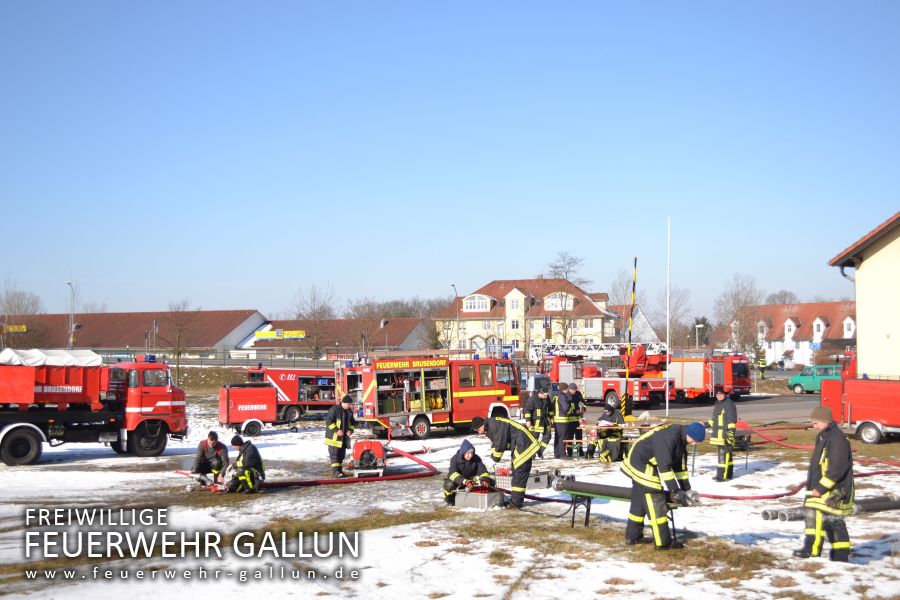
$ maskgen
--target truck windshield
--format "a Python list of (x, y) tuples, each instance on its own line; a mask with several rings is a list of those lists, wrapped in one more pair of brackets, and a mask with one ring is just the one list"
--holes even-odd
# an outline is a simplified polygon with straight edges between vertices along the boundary
[(509, 385), (515, 384), (515, 375), (511, 364), (498, 364), (496, 368), (497, 372), (497, 382)]
[(732, 367), (732, 371), (733, 377), (738, 378), (750, 378), (749, 369), (749, 364), (741, 362), (742, 363), (733, 363)]

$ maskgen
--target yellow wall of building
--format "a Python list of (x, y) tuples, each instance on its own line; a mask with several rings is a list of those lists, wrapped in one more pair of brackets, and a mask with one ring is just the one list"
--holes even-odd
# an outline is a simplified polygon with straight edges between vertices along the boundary
[(856, 291), (858, 362), (858, 375), (865, 373), (874, 378), (883, 377), (900, 378), (900, 228), (895, 228), (892, 233), (866, 249), (863, 260), (856, 271)]

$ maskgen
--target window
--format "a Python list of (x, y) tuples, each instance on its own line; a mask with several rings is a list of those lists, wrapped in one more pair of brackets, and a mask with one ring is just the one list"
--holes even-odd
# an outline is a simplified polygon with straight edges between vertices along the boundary
[(585, 338), (584, 343), (587, 344), (593, 344), (595, 343), (594, 338)]
[(518, 310), (520, 306), (519, 307), (520, 303), (519, 299), (511, 299), (509, 304), (509, 308), (512, 310)]
[(788, 324), (786, 327), (786, 329), (787, 333), (791, 333), (793, 330), (793, 328), (791, 324)]
[(460, 387), (475, 387), (475, 369), (474, 365), (460, 365), (458, 370)]
[(467, 298), (464, 302), (463, 310), (470, 312), (483, 312), (489, 310), (489, 301), (487, 297), (483, 296), (475, 296)]
[(831, 376), (833, 373), (832, 368), (828, 367), (830, 368), (825, 368), (821, 370), (820, 374), (823, 376)]
[(811, 376), (813, 373), (812, 369), (807, 367), (808, 368), (804, 368), (801, 372), (800, 375), (805, 376)]
[(768, 343), (767, 341), (767, 348), (771, 350), (773, 348), (773, 344), (770, 340)]
[(537, 327), (537, 321), (533, 319), (533, 320), (530, 321), (530, 328), (531, 330), (535, 330)]
[(467, 340), (462, 339), (464, 340), (459, 340), (459, 342), (458, 346), (460, 350), (466, 350), (467, 348)]
[(551, 321), (552, 323), (551, 317), (547, 316), (544, 316), (543, 321), (543, 327), (546, 329), (551, 327)]
[(821, 323), (816, 323), (816, 327), (815, 329), (816, 333), (820, 333), (821, 331)]
[(848, 321), (848, 322), (845, 323), (845, 330), (849, 332), (852, 328), (852, 323)]
[(544, 303), (545, 310), (553, 310), (557, 311), (562, 310), (571, 310), (573, 305), (573, 298), (567, 294), (557, 293), (545, 298)]
[(603, 334), (605, 337), (612, 338), (615, 334), (614, 329), (614, 325), (612, 321), (607, 321), (604, 325), (603, 330)]
[(489, 320), (484, 320), (482, 329), (485, 330), (490, 330), (491, 328), (491, 321)]
[(483, 364), (479, 366), (479, 374), (480, 386), (484, 387), (493, 385), (493, 365), (489, 364)]
[(593, 320), (594, 322), (593, 318), (589, 318), (584, 320), (584, 328), (585, 328), (589, 329), (594, 327)]
[(512, 343), (515, 350), (519, 350), (520, 348), (520, 343), (518, 339), (514, 339)]
[(511, 330), (518, 330), (519, 328), (519, 321), (515, 319), (514, 318), (511, 322), (510, 326)]
[(508, 364), (496, 364), (497, 376), (497, 382), (507, 384), (515, 384), (515, 379), (512, 367), (512, 365)]
[(143, 373), (143, 385), (153, 387), (162, 387), (168, 385), (168, 371), (164, 369), (156, 369), (154, 370), (145, 370)]

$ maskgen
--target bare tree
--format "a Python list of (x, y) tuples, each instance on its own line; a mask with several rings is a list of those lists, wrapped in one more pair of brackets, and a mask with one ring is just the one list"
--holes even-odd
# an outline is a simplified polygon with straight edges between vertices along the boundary
[(548, 264), (545, 276), (552, 279), (562, 279), (577, 286), (581, 287), (592, 283), (592, 281), (580, 275), (580, 271), (584, 262), (583, 258), (570, 255), (568, 252), (562, 251), (557, 254), (555, 259)]
[(333, 288), (329, 283), (322, 286), (312, 284), (305, 290), (299, 289), (291, 305), (288, 310), (293, 319), (304, 320), (308, 322), (304, 343), (311, 353), (313, 358), (318, 361), (325, 349), (324, 329), (325, 321), (336, 319), (334, 303), (335, 293)]
[(768, 294), (765, 299), (765, 304), (769, 305), (786, 304), (795, 304), (799, 302), (799, 299), (797, 295), (791, 291), (782, 289), (777, 292)]
[(104, 302), (98, 302), (90, 301), (82, 304), (80, 308), (80, 312), (87, 314), (102, 313), (106, 313), (108, 310), (107, 304)]
[(0, 295), (0, 315), (17, 316), (39, 314), (44, 312), (44, 306), (39, 296), (33, 293), (19, 290), (15, 281), (11, 276), (7, 274), (2, 295)]
[(170, 348), (176, 359), (175, 381), (176, 386), (180, 377), (180, 358), (190, 346), (194, 333), (194, 327), (199, 307), (193, 309), (190, 298), (182, 298), (181, 300), (169, 302), (168, 312), (162, 319), (162, 332), (157, 336), (164, 344)]
[[(670, 289), (669, 305), (669, 324), (671, 328), (671, 338), (673, 345), (683, 339), (690, 326), (688, 314), (691, 310), (691, 294), (688, 289), (673, 285)], [(654, 329), (661, 339), (665, 337), (666, 327), (666, 289), (662, 288), (657, 294), (656, 305), (649, 312), (648, 317)]]
[(751, 311), (742, 310), (746, 307), (759, 305), (765, 293), (757, 287), (755, 280), (752, 276), (736, 273), (721, 294), (717, 297), (714, 307), (716, 322), (722, 326), (730, 326), (735, 347), (742, 352), (751, 352), (755, 344), (757, 335), (757, 328), (754, 316)]
[[(610, 284), (609, 297), (609, 305), (631, 305), (631, 300), (633, 279), (631, 274), (627, 271), (623, 269), (618, 272), (615, 278)], [(646, 306), (646, 295), (642, 289), (639, 288), (635, 290), (635, 304)]]

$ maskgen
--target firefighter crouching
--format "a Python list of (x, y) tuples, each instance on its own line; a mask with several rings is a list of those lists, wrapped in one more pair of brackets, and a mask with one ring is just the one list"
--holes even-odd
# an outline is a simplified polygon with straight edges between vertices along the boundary
[[(228, 451), (226, 446), (218, 440), (218, 434), (214, 431), (210, 431), (207, 437), (198, 446), (191, 472), (200, 475), (199, 481), (205, 485), (212, 483), (224, 483), (224, 474), (229, 464)], [(212, 475), (211, 479), (205, 476)]]
[(548, 404), (549, 391), (545, 389), (539, 389), (532, 392), (526, 402), (524, 410), (524, 415), (526, 427), (533, 433), (534, 437), (539, 439), (541, 447), (537, 454), (538, 458), (543, 458), (543, 453), (548, 447), (552, 432), (551, 428), (552, 426), (548, 413)]
[(456, 454), (451, 458), (448, 477), (443, 481), (444, 499), (448, 505), (454, 505), (457, 490), (466, 489), (473, 490), (477, 478), (481, 487), (491, 487), (495, 483), (488, 472), (481, 458), (476, 454), (474, 446), (468, 440), (464, 440)]
[(632, 479), (631, 501), (625, 535), (627, 544), (634, 544), (643, 539), (644, 519), (648, 518), (652, 530), (656, 549), (681, 548), (682, 544), (673, 542), (667, 516), (668, 510), (666, 492), (672, 502), (686, 506), (691, 503), (687, 492), (691, 489), (687, 468), (687, 446), (702, 442), (705, 436), (705, 427), (700, 423), (695, 422), (687, 426), (671, 424), (654, 429), (638, 438), (633, 444), (621, 467), (622, 471)]
[(817, 434), (815, 447), (810, 459), (806, 489), (805, 539), (803, 547), (792, 554), (798, 558), (820, 557), (826, 535), (831, 546), (830, 557), (831, 561), (848, 562), (850, 553), (850, 539), (843, 517), (852, 514), (855, 496), (853, 477), (853, 462), (849, 443), (845, 435), (835, 424), (831, 410), (823, 406), (818, 406), (812, 412), (810, 419)]
[(231, 445), (239, 452), (234, 464), (235, 468), (234, 474), (226, 486), (226, 492), (257, 493), (265, 478), (264, 465), (258, 450), (249, 440), (245, 441), (236, 434), (231, 441)]
[(600, 462), (608, 463), (621, 461), (623, 457), (622, 427), (625, 421), (620, 409), (605, 403), (603, 416), (597, 421), (598, 428), (595, 432), (597, 439), (588, 443), (587, 456), (591, 460), (596, 454)]
[(709, 443), (718, 447), (718, 460), (715, 481), (721, 482), (733, 479), (733, 450), (735, 442), (737, 415), (737, 410), (734, 401), (729, 399), (723, 389), (717, 389), (716, 394), (716, 400), (712, 418), (707, 421), (707, 426), (712, 428)]
[(339, 403), (333, 406), (328, 410), (325, 421), (325, 443), (328, 447), (331, 469), (335, 476), (343, 477), (342, 465), (345, 458), (347, 449), (351, 443), (350, 438), (355, 428), (355, 419), (352, 409), (352, 398), (348, 395), (344, 395)]
[(472, 421), (472, 428), (480, 434), (486, 435), (491, 442), (492, 449), (491, 455), (494, 462), (499, 462), (502, 458), (505, 451), (510, 449), (512, 461), (512, 481), (509, 508), (519, 509), (523, 506), (526, 487), (532, 464), (533, 458), (540, 448), (540, 443), (524, 425), (503, 417), (493, 417), (486, 420), (480, 417), (475, 417)]

